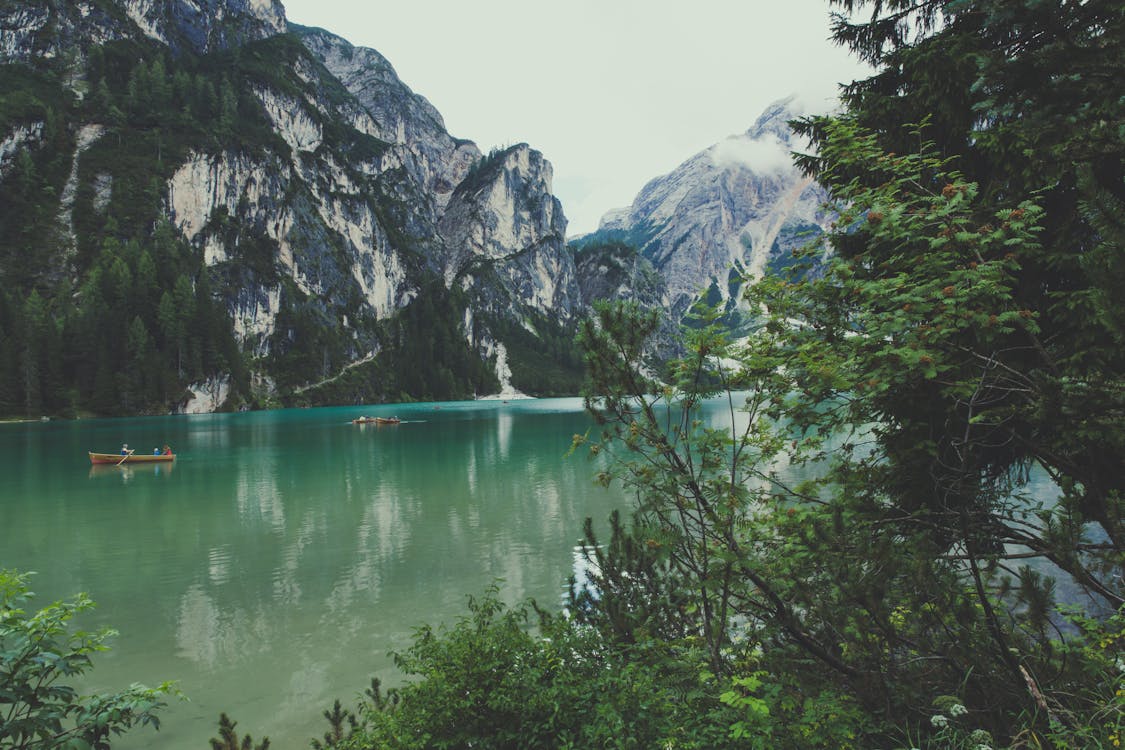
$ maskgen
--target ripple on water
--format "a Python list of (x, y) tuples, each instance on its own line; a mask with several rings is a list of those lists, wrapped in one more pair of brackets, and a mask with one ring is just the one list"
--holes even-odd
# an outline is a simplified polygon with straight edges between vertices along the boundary
[(214, 547), (208, 550), (208, 575), (211, 582), (216, 585), (220, 585), (227, 582), (231, 576), (231, 565), (232, 557), (229, 545), (223, 545), (219, 547)]

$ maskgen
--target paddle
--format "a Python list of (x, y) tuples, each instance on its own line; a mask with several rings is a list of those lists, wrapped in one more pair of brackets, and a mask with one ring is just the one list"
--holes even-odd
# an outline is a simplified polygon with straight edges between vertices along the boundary
[(131, 449), (127, 452), (115, 466), (120, 466), (128, 457), (132, 455), (135, 451)]

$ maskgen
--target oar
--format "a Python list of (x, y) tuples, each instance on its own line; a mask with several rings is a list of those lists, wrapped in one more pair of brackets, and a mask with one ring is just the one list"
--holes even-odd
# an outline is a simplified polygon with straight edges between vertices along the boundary
[(136, 451), (134, 450), (129, 450), (115, 466), (119, 466), (130, 456)]

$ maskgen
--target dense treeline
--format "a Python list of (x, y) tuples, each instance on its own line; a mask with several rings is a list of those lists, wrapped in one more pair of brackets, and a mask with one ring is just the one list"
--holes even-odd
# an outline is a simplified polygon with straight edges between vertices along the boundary
[(495, 373), (495, 361), (485, 361), (473, 350), (461, 328), (467, 301), (465, 293), (457, 287), (448, 290), (438, 278), (422, 287), (417, 298), (395, 317), (377, 325), (379, 354), (373, 361), (358, 365), (327, 383), (295, 393), (293, 403), (357, 403), (461, 400), (499, 391), (500, 385)]
[(231, 335), (231, 321), (212, 295), (207, 274), (200, 269), (192, 251), (165, 225), (158, 229), (150, 246), (108, 239), (72, 299), (47, 300), (35, 288), (23, 299), (6, 290), (0, 293), (0, 356), (5, 370), (0, 380), (0, 413), (35, 415), (48, 414), (74, 415), (84, 410), (104, 414), (149, 412), (180, 401), (186, 384), (217, 373), (235, 373), (235, 378), (244, 377), (240, 354)]
[(491, 317), (486, 321), (494, 337), (503, 342), (507, 350), (512, 386), (525, 393), (543, 396), (572, 396), (580, 392), (582, 381), (582, 369), (581, 354), (575, 340), (575, 327), (573, 323), (562, 324), (543, 315), (529, 315), (525, 325), (510, 319)]

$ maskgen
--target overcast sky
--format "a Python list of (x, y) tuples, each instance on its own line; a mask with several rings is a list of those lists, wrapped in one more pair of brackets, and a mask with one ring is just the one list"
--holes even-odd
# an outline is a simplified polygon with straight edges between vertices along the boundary
[(866, 75), (853, 58), (829, 41), (829, 10), (826, 0), (558, 0), (393, 0), (282, 0), (290, 22), (325, 28), (355, 45), (375, 48), (391, 62), (402, 81), (438, 108), (451, 135), (472, 140), (483, 150), (524, 142), (543, 152), (554, 168), (554, 189), (568, 218), (570, 236), (594, 230), (605, 211), (630, 204), (643, 185), (709, 146), (750, 127), (767, 104), (795, 93), (813, 109), (828, 110), (834, 101), (837, 83)]

